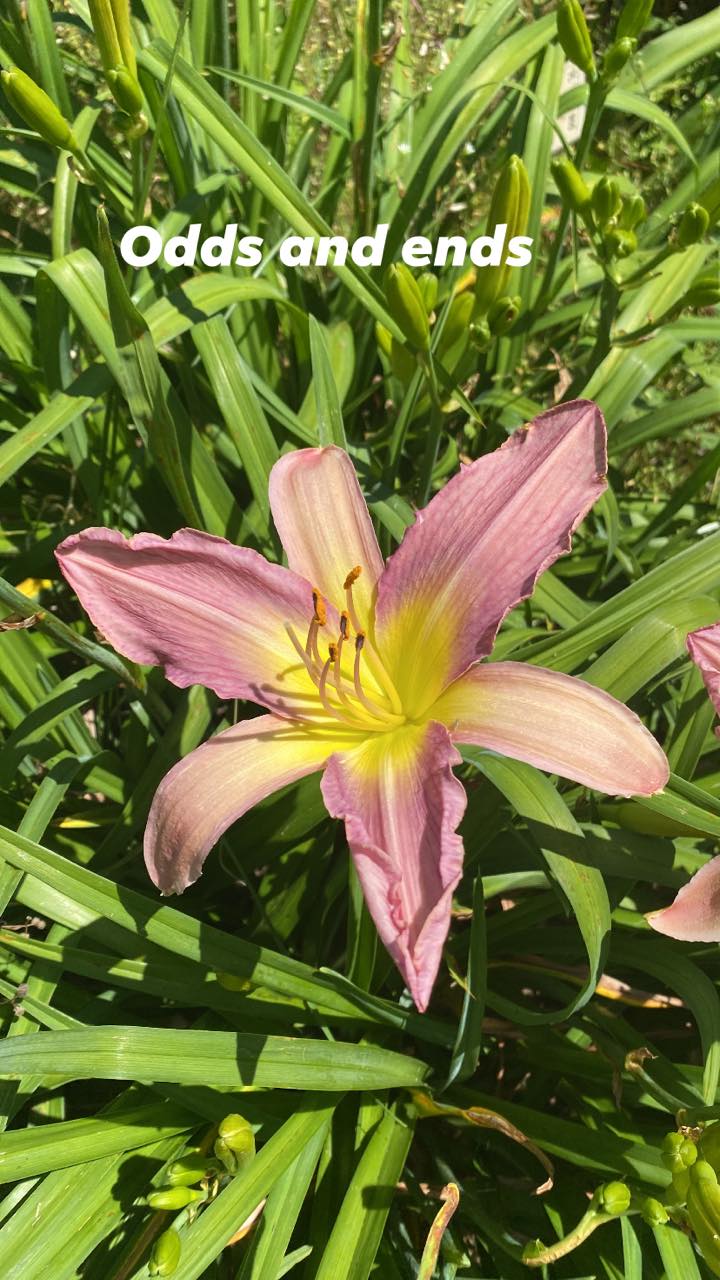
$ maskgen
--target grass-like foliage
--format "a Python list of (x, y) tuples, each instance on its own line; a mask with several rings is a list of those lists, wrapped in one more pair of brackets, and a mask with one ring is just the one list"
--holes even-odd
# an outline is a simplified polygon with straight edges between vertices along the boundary
[[(0, 1275), (6, 1280), (274, 1279), (515, 1280), (535, 1268), (546, 1277), (691, 1280), (720, 1274), (720, 1193), (712, 1178), (720, 1050), (720, 959), (716, 944), (676, 942), (651, 930), (644, 915), (665, 908), (720, 843), (720, 760), (713, 708), (685, 637), (720, 620), (718, 257), (720, 198), (720, 8), (637, 3), (588, 7), (589, 36), (576, 3), (252, 0), (115, 0), (5, 0), (0, 11), (0, 209), (0, 996)], [(186, 525), (281, 559), (267, 494), (270, 469), (290, 450), (334, 443), (349, 451), (386, 557), (447, 480), (555, 403), (592, 398), (608, 423), (609, 486), (575, 533), (572, 547), (503, 622), (493, 655), (579, 676), (632, 707), (666, 752), (672, 774), (660, 795), (617, 800), (479, 747), (463, 748), (465, 865), (429, 1010), (419, 1014), (374, 930), (340, 824), (327, 815), (316, 774), (261, 802), (230, 828), (186, 894), (162, 901), (143, 867), (141, 839), (155, 791), (168, 770), (207, 738), (257, 710), (126, 660), (89, 621), (54, 560), (57, 544), (89, 525), (164, 536)], [(200, 223), (200, 242), (232, 225), (264, 242), (261, 265), (123, 264), (116, 247), (135, 224), (156, 228), (165, 243)], [(498, 222), (533, 241), (530, 267), (421, 266), (385, 275), (409, 236), (478, 238)], [(363, 237), (388, 224), (384, 265), (284, 266), (278, 248), (287, 235)], [(581, 84), (562, 80), (569, 59), (586, 73)]]

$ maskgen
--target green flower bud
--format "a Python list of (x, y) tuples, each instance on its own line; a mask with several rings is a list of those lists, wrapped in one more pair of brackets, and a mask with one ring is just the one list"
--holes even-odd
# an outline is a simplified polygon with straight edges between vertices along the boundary
[(438, 294), (438, 278), (431, 272), (423, 272), (419, 277), (417, 282), (420, 290), (427, 313), (430, 315), (434, 310)]
[(696, 1163), (698, 1156), (697, 1148), (694, 1142), (686, 1138), (679, 1147), (679, 1155), (685, 1168), (689, 1169)]
[(145, 1198), (149, 1207), (155, 1210), (166, 1210), (177, 1211), (196, 1201), (205, 1199), (203, 1192), (194, 1190), (187, 1186), (164, 1186), (151, 1193)]
[(527, 1242), (523, 1250), (522, 1257), (522, 1262), (528, 1262), (537, 1258), (546, 1253), (546, 1246), (538, 1239)]
[(620, 1216), (629, 1209), (631, 1201), (631, 1192), (625, 1183), (614, 1181), (600, 1187), (597, 1193), (598, 1202), (604, 1213), (614, 1216)]
[(720, 302), (720, 268), (716, 268), (714, 271), (708, 272), (696, 278), (691, 287), (680, 301), (679, 307), (699, 308), (712, 306)]
[(474, 296), (468, 292), (463, 292), (455, 295), (449, 305), (442, 331), (438, 339), (436, 351), (440, 360), (452, 348), (467, 331), (475, 304)]
[(182, 1157), (168, 1166), (165, 1175), (170, 1186), (191, 1186), (203, 1180), (217, 1166), (211, 1157), (198, 1153), (192, 1153)]
[(603, 76), (606, 81), (613, 81), (636, 51), (637, 43), (635, 38), (625, 37), (614, 42), (607, 50), (603, 59)]
[(680, 247), (684, 249), (702, 240), (708, 229), (710, 221), (709, 211), (701, 204), (692, 202), (684, 211), (679, 223), (677, 231), (677, 241)]
[(218, 1136), (233, 1150), (241, 1154), (255, 1154), (255, 1141), (253, 1129), (249, 1122), (243, 1117), (235, 1113), (231, 1113), (222, 1120), (218, 1127)]
[(106, 78), (114, 98), (123, 111), (132, 116), (137, 116), (142, 112), (143, 100), (139, 84), (136, 78), (123, 65), (107, 71)]
[(669, 1215), (664, 1205), (656, 1199), (651, 1197), (648, 1197), (640, 1203), (640, 1212), (643, 1219), (650, 1227), (657, 1227), (666, 1224), (669, 1220)]
[(620, 213), (622, 206), (622, 199), (617, 181), (605, 175), (594, 185), (591, 198), (592, 210), (598, 224), (601, 228), (605, 227)]
[(647, 211), (645, 201), (641, 195), (637, 194), (629, 197), (623, 197), (622, 206), (619, 216), (619, 223), (622, 228), (626, 230), (634, 230), (635, 227), (647, 217)]
[(412, 344), (422, 350), (427, 350), (430, 339), (428, 316), (418, 284), (404, 263), (390, 265), (385, 277), (385, 295), (390, 312), (404, 334)]
[(393, 374), (405, 384), (409, 383), (417, 368), (417, 359), (405, 345), (392, 336), (391, 340), (390, 363)]
[(176, 1271), (180, 1259), (182, 1246), (180, 1237), (174, 1229), (170, 1228), (161, 1234), (156, 1241), (153, 1247), (148, 1264), (149, 1275), (153, 1277), (169, 1277)]
[(482, 318), (470, 324), (468, 332), (470, 341), (475, 348), (480, 351), (485, 350), (490, 343), (492, 338), (490, 327), (487, 320)]
[(690, 1184), (687, 1201), (688, 1219), (698, 1245), (707, 1264), (715, 1275), (720, 1275), (720, 1190), (714, 1170), (707, 1161), (699, 1160), (690, 1169)]
[(697, 1143), (699, 1156), (717, 1170), (720, 1166), (720, 1122), (716, 1122), (705, 1127)]
[[(492, 196), (487, 223), (488, 232), (492, 232), (495, 227), (502, 224), (506, 226), (506, 244), (514, 237), (523, 235), (526, 230), (530, 203), (530, 186), (526, 168), (520, 156), (512, 155), (500, 171)], [(503, 263), (496, 267), (489, 266), (479, 269), (475, 291), (475, 315), (484, 315), (492, 303), (506, 292), (506, 286), (511, 274), (512, 268)]]
[(29, 127), (34, 130), (46, 141), (57, 147), (76, 153), (79, 149), (70, 124), (63, 116), (51, 98), (24, 72), (16, 67), (8, 71), (4, 69), (1, 74), (5, 93), (9, 102)]
[(575, 213), (584, 213), (589, 209), (591, 202), (591, 194), (590, 189), (573, 163), (566, 156), (560, 156), (551, 162), (551, 172), (564, 205)]
[(654, 0), (629, 0), (624, 6), (619, 18), (616, 30), (616, 39), (635, 38), (641, 33), (649, 21), (653, 8)]
[(557, 32), (559, 41), (568, 60), (573, 63), (590, 79), (594, 79), (596, 71), (591, 42), (586, 20), (579, 0), (559, 0), (556, 12)]
[(497, 300), (491, 307), (488, 313), (487, 322), (492, 336), (500, 336), (508, 332), (516, 321), (520, 311), (522, 300), (520, 296), (510, 297), (506, 296)]
[(619, 227), (611, 227), (604, 236), (604, 243), (610, 255), (622, 259), (631, 255), (637, 248), (637, 237), (634, 231), (629, 231)]
[(375, 328), (376, 340), (380, 350), (389, 360), (392, 344), (392, 334), (386, 327), (377, 321)]

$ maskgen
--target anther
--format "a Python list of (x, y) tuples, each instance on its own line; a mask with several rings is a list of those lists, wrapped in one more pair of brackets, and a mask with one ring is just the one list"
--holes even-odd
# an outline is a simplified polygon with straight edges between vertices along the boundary
[(358, 631), (355, 640), (355, 647), (357, 652), (359, 652), (363, 649), (365, 642), (365, 635), (362, 631)]
[(342, 638), (347, 637), (349, 625), (349, 615), (347, 611), (343, 611), (340, 616), (340, 634)]
[(348, 574), (344, 582), (344, 589), (349, 590), (362, 573), (362, 566), (357, 565)]
[(328, 648), (329, 658), (330, 662), (334, 664), (337, 659), (338, 653), (337, 644), (331, 643)]
[(321, 594), (317, 588), (312, 588), (312, 598), (314, 613), (314, 619), (320, 627), (326, 625), (326, 607), (325, 602)]

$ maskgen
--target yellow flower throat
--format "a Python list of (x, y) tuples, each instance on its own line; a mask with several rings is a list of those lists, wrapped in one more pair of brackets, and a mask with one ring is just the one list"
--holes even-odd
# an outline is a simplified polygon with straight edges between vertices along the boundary
[[(339, 633), (335, 641), (328, 643), (328, 656), (323, 658), (319, 645), (320, 633), (327, 624), (327, 610), (325, 600), (317, 588), (313, 588), (313, 613), (304, 647), (290, 624), (286, 626), (288, 635), (316, 689), (323, 708), (328, 715), (349, 727), (368, 732), (388, 732), (407, 722), (398, 693), (378, 653), (359, 620), (353, 598), (353, 586), (362, 571), (361, 566), (355, 566), (344, 580), (346, 607), (340, 614)], [(363, 669), (366, 665), (372, 676), (372, 688), (370, 694), (363, 686)]]

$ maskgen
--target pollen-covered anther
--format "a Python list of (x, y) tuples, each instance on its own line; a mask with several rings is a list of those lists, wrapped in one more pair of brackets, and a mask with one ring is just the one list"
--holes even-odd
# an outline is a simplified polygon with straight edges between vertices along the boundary
[(340, 616), (340, 635), (342, 639), (345, 639), (348, 635), (350, 623), (349, 615), (347, 611), (343, 611)]
[(323, 597), (317, 588), (312, 588), (312, 598), (314, 614), (314, 620), (320, 626), (324, 626), (327, 620), (326, 605)]
[(332, 643), (329, 645), (328, 652), (330, 661), (334, 664), (336, 662), (338, 654), (338, 648), (336, 644)]
[(359, 652), (363, 649), (365, 642), (365, 635), (362, 631), (358, 631), (355, 640), (355, 647), (357, 652)]
[(346, 577), (343, 585), (345, 590), (349, 590), (361, 575), (363, 566), (357, 565), (350, 571)]

